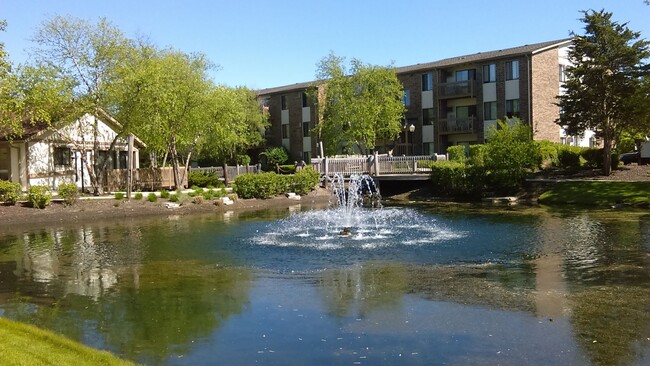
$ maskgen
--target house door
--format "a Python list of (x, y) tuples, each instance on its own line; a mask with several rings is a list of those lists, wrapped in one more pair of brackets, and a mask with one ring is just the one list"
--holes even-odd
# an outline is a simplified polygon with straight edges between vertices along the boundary
[(11, 168), (9, 152), (9, 147), (7, 146), (0, 146), (0, 180), (9, 180), (10, 176), (10, 170)]

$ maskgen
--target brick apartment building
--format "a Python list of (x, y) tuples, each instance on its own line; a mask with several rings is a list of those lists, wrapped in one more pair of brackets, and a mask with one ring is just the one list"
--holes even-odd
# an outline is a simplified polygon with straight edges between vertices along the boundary
[[(555, 105), (557, 96), (561, 91), (565, 67), (569, 64), (566, 57), (571, 38), (488, 52), (484, 52), (421, 64), (395, 68), (398, 78), (404, 86), (404, 103), (406, 107), (403, 132), (397, 141), (379, 142), (377, 149), (381, 154), (390, 151), (395, 155), (419, 155), (444, 154), (448, 146), (484, 143), (490, 126), (496, 126), (496, 120), (517, 117), (532, 126), (534, 139), (588, 146), (595, 144), (593, 133), (588, 132), (583, 136), (566, 136), (564, 132), (555, 122), (559, 115), (559, 107)], [(306, 92), (313, 82), (306, 82), (258, 91), (259, 98), (270, 114), (271, 126), (266, 134), (268, 146), (285, 146), (289, 151), (291, 160), (309, 159), (320, 155), (317, 138), (310, 131), (318, 121), (318, 112)]]

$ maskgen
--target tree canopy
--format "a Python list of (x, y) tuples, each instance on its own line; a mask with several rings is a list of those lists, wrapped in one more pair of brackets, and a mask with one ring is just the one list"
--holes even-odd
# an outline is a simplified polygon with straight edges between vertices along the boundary
[(595, 130), (598, 136), (604, 141), (604, 174), (609, 175), (611, 171), (611, 151), (621, 133), (627, 130), (643, 129), (649, 131), (648, 125), (640, 125), (643, 108), (639, 107), (649, 103), (648, 94), (643, 95), (641, 91), (642, 83), (648, 72), (648, 66), (643, 63), (650, 55), (647, 41), (640, 38), (640, 33), (630, 30), (626, 23), (620, 24), (612, 19), (612, 14), (606, 11), (583, 11), (584, 35), (574, 35), (574, 41), (568, 52), (568, 58), (572, 65), (566, 69), (567, 80), (564, 86), (566, 92), (558, 97), (561, 114), (558, 122), (571, 134), (578, 134), (587, 129)]
[(321, 60), (317, 68), (318, 89), (312, 92), (312, 97), (318, 100), (321, 120), (317, 127), (320, 139), (323, 140), (325, 153), (330, 155), (342, 152), (350, 153), (356, 150), (365, 154), (371, 154), (378, 139), (394, 140), (402, 130), (401, 122), (405, 108), (402, 102), (403, 87), (392, 68), (365, 64), (354, 58), (347, 69), (343, 58), (331, 53)]

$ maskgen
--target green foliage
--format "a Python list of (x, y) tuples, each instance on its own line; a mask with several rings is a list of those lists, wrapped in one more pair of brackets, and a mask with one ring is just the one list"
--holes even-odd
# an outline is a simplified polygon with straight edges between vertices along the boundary
[(319, 101), (319, 109), (322, 113), (323, 118), (317, 126), (317, 133), (323, 140), (326, 156), (352, 150), (356, 146), (362, 153), (371, 154), (378, 139), (395, 140), (402, 130), (402, 119), (405, 108), (402, 102), (403, 87), (396, 75), (394, 67), (383, 67), (364, 64), (359, 60), (353, 58), (348, 69), (345, 65), (344, 59), (332, 53), (320, 61), (317, 71), (317, 84), (311, 92), (311, 99)]
[(271, 172), (265, 172), (267, 173), (251, 174), (245, 174), (237, 176), (234, 183), (234, 190), (238, 196), (245, 199), (254, 198), (267, 199), (286, 192), (289, 176), (281, 175)]
[(123, 200), (125, 197), (125, 193), (123, 192), (115, 192), (115, 195), (114, 196), (116, 200)]
[(431, 179), (434, 191), (442, 196), (448, 196), (462, 198), (479, 198), (485, 187), (487, 174), (485, 167), (468, 165), (454, 161), (439, 161), (432, 165)]
[(239, 165), (247, 166), (250, 165), (251, 159), (252, 158), (248, 155), (244, 154), (239, 154), (241, 155), (237, 155), (236, 159), (236, 163)]
[(163, 188), (160, 192), (160, 197), (164, 199), (168, 199), (170, 195), (170, 192), (168, 190), (164, 189)]
[(207, 172), (194, 171), (190, 171), (188, 177), (188, 182), (189, 186), (194, 187), (192, 186), (204, 187), (204, 188), (209, 186), (216, 187), (221, 187), (225, 186), (224, 184), (215, 173)]
[(309, 166), (300, 170), (290, 177), (289, 184), (289, 190), (299, 195), (303, 195), (308, 193), (312, 191), (320, 181), (320, 173), (314, 170)]
[(585, 161), (584, 166), (590, 168), (602, 168), (603, 164), (603, 150), (596, 148), (587, 148), (581, 151), (580, 155)]
[(564, 148), (559, 151), (558, 155), (558, 159), (559, 167), (563, 169), (575, 170), (579, 168), (581, 164), (580, 163), (580, 151), (576, 149), (572, 148)]
[(469, 156), (467, 162), (468, 164), (481, 166), (485, 165), (486, 157), (486, 145), (482, 144), (475, 144), (469, 146)]
[(79, 190), (75, 183), (65, 183), (59, 185), (57, 190), (58, 196), (64, 200), (64, 205), (70, 205), (74, 204), (79, 196)]
[(587, 129), (599, 131), (604, 143), (604, 155), (603, 172), (609, 176), (611, 166), (609, 155), (616, 137), (624, 131), (639, 129), (639, 124), (645, 124), (644, 129), (648, 132), (650, 120), (644, 115), (646, 107), (650, 102), (650, 94), (643, 92), (643, 81), (650, 71), (645, 63), (650, 55), (648, 48), (649, 42), (640, 38), (641, 34), (627, 28), (627, 23), (620, 24), (612, 20), (612, 13), (591, 10), (583, 12), (584, 35), (574, 35), (573, 44), (568, 53), (568, 59), (571, 65), (566, 70), (567, 79), (564, 85), (566, 92), (559, 96), (559, 103), (562, 113), (558, 122), (573, 136)]
[(139, 191), (134, 194), (134, 199), (137, 200), (142, 200), (143, 198), (143, 193)]
[(265, 162), (266, 167), (264, 168), (267, 170), (275, 170), (276, 165), (280, 165), (285, 163), (288, 159), (289, 155), (287, 151), (282, 145), (278, 147), (272, 147), (268, 148), (263, 152), (260, 155)]
[(147, 196), (147, 200), (150, 202), (156, 202), (158, 198), (156, 194), (152, 192), (150, 192)]
[(554, 143), (547, 140), (543, 140), (541, 141), (537, 141), (535, 142), (538, 146), (541, 157), (543, 167), (550, 167), (559, 165), (559, 160), (558, 156), (559, 150), (562, 145), (558, 143)]
[(6, 204), (15, 205), (21, 196), (21, 188), (19, 183), (15, 183), (3, 180), (0, 180), (0, 201), (2, 201)]
[(50, 205), (52, 196), (49, 187), (36, 185), (30, 187), (28, 193), (28, 201), (32, 207), (42, 209)]
[(296, 171), (296, 166), (293, 164), (287, 164), (285, 165), (280, 165), (279, 168), (279, 173), (282, 174), (294, 174)]
[(464, 146), (460, 145), (457, 145), (453, 146), (449, 146), (447, 149), (448, 157), (449, 161), (450, 161), (461, 163), (465, 163), (467, 159), (466, 150)]
[(169, 201), (171, 202), (175, 202), (175, 203), (180, 201), (180, 199), (179, 194), (171, 194), (169, 197)]

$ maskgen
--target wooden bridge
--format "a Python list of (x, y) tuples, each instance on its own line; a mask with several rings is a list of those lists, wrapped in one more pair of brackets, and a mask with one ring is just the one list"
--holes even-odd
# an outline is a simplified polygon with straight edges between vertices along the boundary
[(431, 172), (431, 163), (435, 161), (446, 160), (446, 155), (420, 156), (389, 156), (376, 154), (368, 157), (315, 158), (311, 159), (311, 164), (314, 170), (318, 171), (323, 175), (331, 177), (338, 173), (344, 177), (348, 177), (354, 174), (368, 174), (376, 180), (428, 180)]

